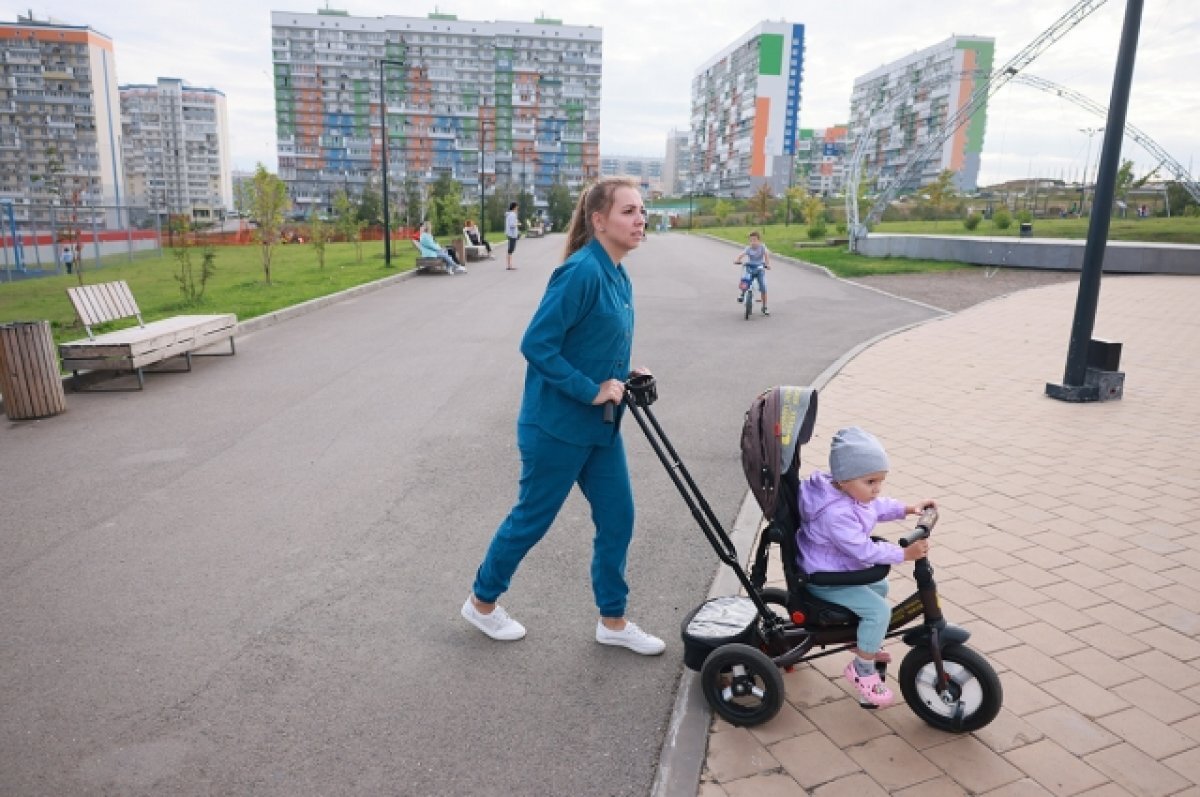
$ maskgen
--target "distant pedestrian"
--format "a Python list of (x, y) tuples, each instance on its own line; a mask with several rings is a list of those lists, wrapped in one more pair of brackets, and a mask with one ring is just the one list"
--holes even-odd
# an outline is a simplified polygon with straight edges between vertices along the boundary
[(518, 203), (514, 201), (510, 204), (505, 216), (505, 234), (508, 240), (507, 255), (507, 270), (515, 270), (516, 266), (513, 266), (512, 257), (516, 247), (519, 235)]
[(61, 262), (63, 267), (68, 275), (72, 274), (74, 259), (74, 253), (72, 247), (67, 246), (63, 248), (61, 255)]

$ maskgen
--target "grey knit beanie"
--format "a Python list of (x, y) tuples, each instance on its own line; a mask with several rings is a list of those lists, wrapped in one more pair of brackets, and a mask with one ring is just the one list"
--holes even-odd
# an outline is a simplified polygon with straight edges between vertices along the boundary
[(868, 474), (890, 470), (886, 453), (877, 439), (869, 433), (858, 427), (848, 427), (838, 431), (832, 439), (829, 459), (831, 475), (834, 481), (848, 481)]

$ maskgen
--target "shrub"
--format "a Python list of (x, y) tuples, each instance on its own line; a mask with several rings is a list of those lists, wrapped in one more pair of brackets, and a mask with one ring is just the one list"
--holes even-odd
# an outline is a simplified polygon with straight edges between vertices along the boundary
[(1017, 218), (1019, 222), (1025, 223), (1029, 223), (1033, 221), (1033, 216), (1031, 212), (1027, 210), (1022, 210), (1017, 213)]
[(981, 220), (980, 214), (975, 213), (970, 213), (963, 221), (964, 227), (970, 231), (974, 231), (978, 226)]
[(817, 240), (825, 237), (827, 230), (826, 223), (821, 219), (818, 220), (808, 225), (807, 235), (810, 240)]
[(995, 228), (1001, 230), (1008, 229), (1012, 223), (1012, 217), (1007, 209), (999, 209), (994, 212), (992, 219), (992, 223)]

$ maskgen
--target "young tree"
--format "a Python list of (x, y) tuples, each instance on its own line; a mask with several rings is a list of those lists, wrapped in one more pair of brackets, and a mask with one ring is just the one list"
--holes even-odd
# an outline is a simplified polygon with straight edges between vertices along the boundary
[(285, 185), (279, 177), (269, 172), (263, 164), (259, 163), (252, 178), (243, 184), (246, 193), (245, 202), (251, 217), (257, 224), (255, 236), (261, 247), (261, 254), (265, 283), (271, 285), (271, 265), (275, 247), (278, 245), (286, 213), (290, 207), (290, 202)]
[(760, 224), (765, 224), (770, 218), (774, 202), (774, 196), (769, 185), (764, 183), (750, 199), (748, 203), (748, 209), (757, 219)]
[(362, 191), (356, 211), (357, 219), (365, 225), (381, 225), (383, 220), (382, 211), (382, 194), (372, 185), (368, 185)]
[(460, 234), (466, 217), (462, 204), (462, 186), (447, 173), (442, 173), (430, 188), (429, 202), (431, 211), (429, 215), (432, 223), (432, 231), (434, 235)]
[(715, 215), (719, 223), (723, 225), (734, 210), (734, 205), (730, 202), (724, 199), (718, 199), (713, 207), (713, 215)]
[(954, 171), (947, 169), (940, 172), (936, 180), (925, 187), (924, 191), (928, 197), (929, 205), (934, 210), (936, 226), (936, 220), (946, 210), (953, 205), (957, 195), (953, 183)]
[(362, 231), (365, 224), (358, 218), (357, 210), (344, 190), (337, 192), (333, 200), (334, 227), (347, 242), (353, 242), (356, 250), (356, 258), (359, 263), (362, 259)]
[(785, 224), (790, 224), (793, 218), (795, 218), (799, 212), (803, 202), (807, 195), (805, 188), (801, 186), (792, 186), (787, 189), (785, 193), (785, 197), (787, 205), (785, 220)]
[(557, 231), (564, 231), (569, 224), (575, 203), (568, 188), (561, 182), (557, 181), (550, 187), (547, 200), (548, 204), (548, 212), (552, 228)]
[(323, 269), (325, 265), (326, 245), (330, 237), (331, 225), (323, 219), (317, 209), (313, 209), (310, 214), (309, 224), (310, 234), (310, 244), (317, 255), (319, 268)]
[(802, 208), (807, 228), (807, 235), (813, 241), (825, 236), (827, 228), (825, 218), (825, 204), (822, 197), (815, 195), (809, 195), (803, 201)]

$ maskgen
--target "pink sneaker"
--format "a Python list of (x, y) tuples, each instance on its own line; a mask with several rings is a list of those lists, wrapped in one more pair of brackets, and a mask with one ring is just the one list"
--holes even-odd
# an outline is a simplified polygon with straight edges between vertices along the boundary
[(845, 677), (855, 686), (860, 696), (860, 702), (864, 707), (875, 708), (883, 708), (891, 705), (895, 699), (891, 690), (885, 686), (877, 673), (873, 673), (867, 676), (859, 676), (852, 660), (847, 666), (844, 672)]

